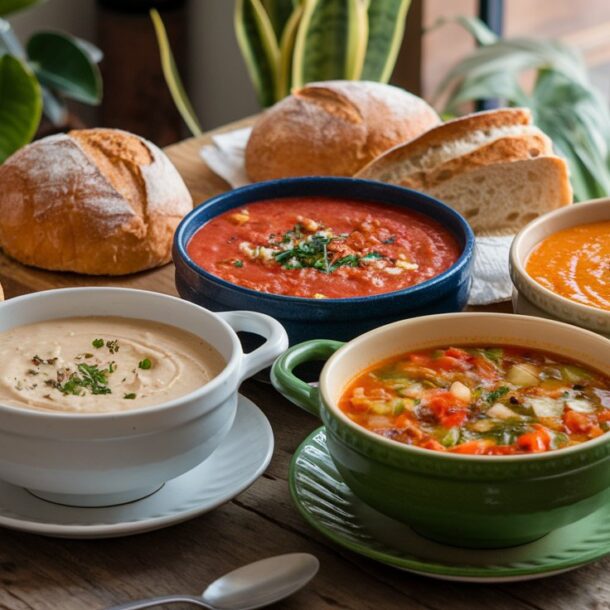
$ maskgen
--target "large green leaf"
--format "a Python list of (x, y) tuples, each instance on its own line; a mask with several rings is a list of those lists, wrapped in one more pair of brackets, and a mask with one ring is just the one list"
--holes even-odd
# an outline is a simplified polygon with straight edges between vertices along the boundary
[(366, 5), (360, 0), (305, 0), (303, 14), (300, 21), (296, 38), (293, 57), (292, 82), (293, 87), (300, 87), (310, 82), (337, 79), (359, 79), (362, 72), (368, 33), (368, 25), (366, 15)]
[(30, 63), (36, 75), (42, 83), (70, 98), (89, 104), (95, 105), (100, 103), (102, 96), (102, 80), (97, 64), (92, 62), (89, 54), (74, 37), (62, 33), (52, 32), (40, 32), (32, 36), (29, 40), (26, 47)]
[(182, 118), (194, 136), (200, 135), (202, 131), (195, 112), (186, 93), (176, 66), (167, 34), (162, 20), (157, 10), (153, 8), (150, 12), (150, 16), (153, 23), (159, 49), (162, 69), (166, 83), (170, 91), (173, 100)]
[(299, 3), (295, 8), (284, 28), (280, 43), (280, 53), (277, 84), (277, 91), (276, 95), (277, 99), (281, 99), (289, 94), (291, 88), (292, 66), (293, 54), (299, 23), (303, 13), (303, 6)]
[(46, 0), (0, 0), (0, 16), (4, 16), (8, 14), (22, 10), (23, 10)]
[(374, 0), (368, 4), (368, 28), (369, 32), (367, 48), (361, 78), (367, 80), (386, 82), (390, 79), (404, 34), (407, 13), (411, 0)]
[(275, 34), (277, 40), (281, 39), (285, 27), (294, 10), (299, 4), (298, 0), (262, 0), (262, 4), (267, 14)]
[(35, 134), (40, 120), (42, 109), (42, 98), (39, 84), (29, 67), (18, 59), (10, 55), (2, 55), (0, 59), (0, 162), (2, 162), (15, 151), (29, 142)]
[(264, 108), (276, 102), (277, 76), (279, 61), (279, 46), (271, 22), (260, 0), (237, 0), (234, 18), (234, 23), (237, 40), (243, 56), (252, 82), (255, 88), (259, 102)]

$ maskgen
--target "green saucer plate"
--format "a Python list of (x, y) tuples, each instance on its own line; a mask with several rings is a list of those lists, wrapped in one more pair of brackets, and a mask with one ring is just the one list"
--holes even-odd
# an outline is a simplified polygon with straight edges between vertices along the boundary
[(533, 543), (507, 549), (493, 550), (463, 549), (440, 544), (422, 537), (406, 525), (389, 518), (371, 508), (356, 497), (342, 480), (327, 451), (325, 428), (320, 428), (311, 434), (300, 446), (293, 457), (289, 478), (291, 494), (298, 509), (310, 525), (337, 544), (362, 555), (403, 570), (441, 579), (487, 583), (525, 580), (549, 576), (577, 568), (610, 554), (610, 505), (570, 525), (554, 531)]

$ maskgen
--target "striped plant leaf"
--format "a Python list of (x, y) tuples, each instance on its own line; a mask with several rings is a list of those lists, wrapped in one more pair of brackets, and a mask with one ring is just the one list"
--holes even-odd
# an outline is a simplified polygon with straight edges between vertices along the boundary
[(280, 55), (278, 73), (276, 96), (278, 100), (281, 99), (290, 93), (292, 73), (292, 61), (295, 42), (299, 24), (303, 13), (303, 5), (297, 4), (284, 29), (280, 43)]
[(42, 110), (42, 96), (39, 84), (31, 69), (22, 61), (10, 55), (0, 55), (0, 163), (14, 152), (26, 144), (33, 138), (40, 121)]
[(388, 82), (391, 76), (404, 34), (406, 19), (411, 0), (374, 0), (368, 4), (368, 27), (369, 31), (367, 48), (361, 78), (365, 80)]
[(361, 74), (366, 50), (367, 29), (366, 8), (361, 0), (304, 0), (304, 9), (297, 32), (293, 56), (292, 77), (292, 87), (300, 87), (312, 81), (338, 79), (359, 79)]
[(274, 103), (277, 86), (277, 77), (279, 62), (279, 49), (277, 39), (271, 22), (263, 5), (260, 0), (237, 0), (234, 18), (234, 23), (237, 40), (243, 56), (260, 104), (265, 107)]
[(274, 31), (277, 40), (280, 40), (288, 21), (293, 13), (293, 11), (299, 4), (298, 0), (262, 0), (262, 4), (267, 14)]
[(175, 63), (165, 28), (161, 18), (157, 10), (151, 9), (150, 14), (154, 26), (160, 53), (162, 68), (165, 80), (172, 96), (174, 102), (181, 116), (194, 136), (200, 135), (202, 131), (196, 115), (185, 90)]

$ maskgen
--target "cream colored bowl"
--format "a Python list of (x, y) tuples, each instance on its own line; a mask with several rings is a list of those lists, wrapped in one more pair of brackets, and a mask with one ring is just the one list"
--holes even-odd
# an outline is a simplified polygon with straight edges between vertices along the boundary
[[(124, 412), (94, 413), (49, 412), (0, 404), (0, 479), (28, 489), (44, 499), (75, 506), (102, 506), (126, 502), (149, 495), (167, 481), (184, 473), (203, 461), (215, 450), (232, 426), (237, 406), (237, 390), (244, 379), (267, 367), (288, 345), (287, 336), (282, 326), (271, 317), (255, 312), (234, 312), (214, 313), (181, 299), (146, 291), (115, 288), (78, 288), (41, 292), (9, 300), (0, 304), (0, 332), (25, 324), (74, 316), (115, 316), (144, 319), (173, 325), (201, 337), (220, 352), (227, 364), (220, 374), (194, 392), (162, 404)], [(264, 345), (245, 355), (237, 334), (241, 330), (265, 337)]]
[(581, 203), (559, 209), (540, 217), (529, 224), (518, 233), (512, 244), (510, 254), (510, 273), (516, 292), (513, 299), (516, 312), (531, 315), (539, 315), (560, 320), (610, 336), (610, 312), (578, 303), (557, 294), (546, 288), (530, 277), (525, 268), (527, 260), (531, 252), (542, 240), (559, 231), (583, 224), (610, 220), (610, 198)]

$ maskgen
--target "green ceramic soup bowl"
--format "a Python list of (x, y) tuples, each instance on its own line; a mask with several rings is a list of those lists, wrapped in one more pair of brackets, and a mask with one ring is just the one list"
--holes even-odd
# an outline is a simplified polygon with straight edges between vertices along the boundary
[[(358, 497), (381, 513), (408, 524), (424, 536), (452, 545), (476, 548), (502, 548), (531, 542), (555, 529), (585, 517), (610, 500), (610, 433), (578, 445), (545, 453), (501, 456), (464, 455), (434, 451), (402, 444), (369, 431), (349, 419), (338, 407), (340, 397), (348, 384), (360, 372), (383, 359), (414, 350), (451, 345), (480, 345), (503, 344), (541, 349), (579, 361), (610, 376), (610, 340), (599, 335), (561, 322), (517, 315), (488, 313), (460, 313), (430, 316), (400, 321), (371, 331), (347, 343), (325, 340), (312, 340), (294, 346), (277, 359), (272, 370), (273, 385), (289, 400), (320, 418), (326, 426), (329, 452), (345, 482)], [(306, 384), (294, 374), (295, 367), (313, 360), (326, 360), (316, 387)]]

